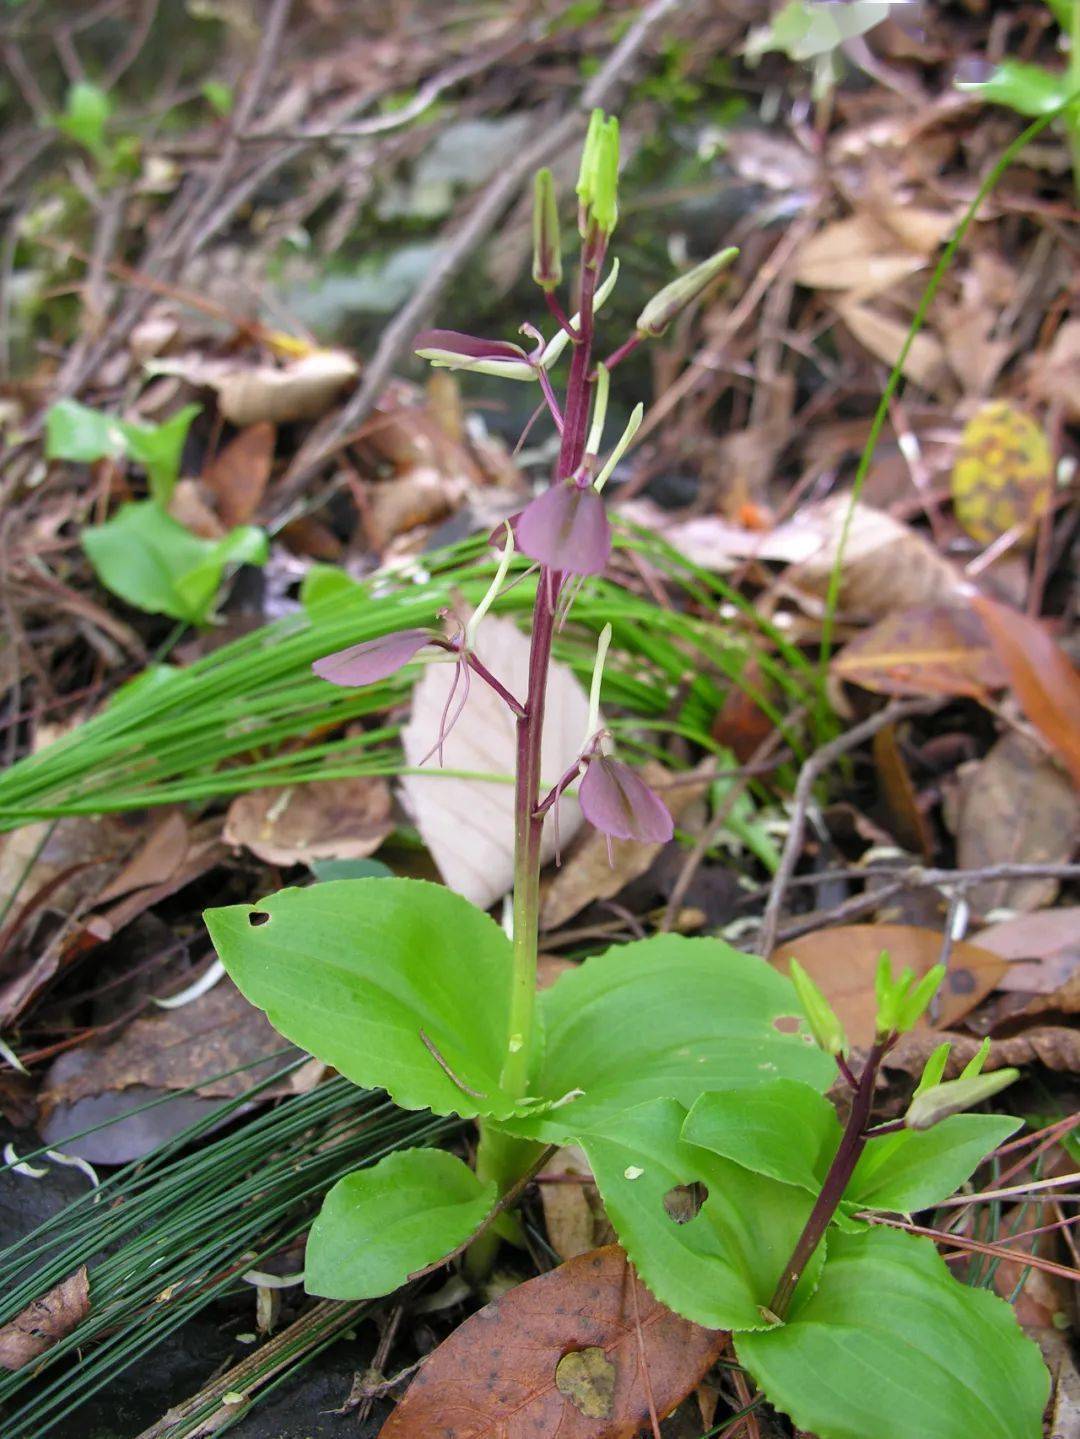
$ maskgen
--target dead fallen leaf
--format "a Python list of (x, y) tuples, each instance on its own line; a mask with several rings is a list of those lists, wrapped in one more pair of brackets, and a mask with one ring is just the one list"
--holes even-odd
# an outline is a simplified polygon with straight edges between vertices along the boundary
[[(565, 1261), (593, 1250), (597, 1245), (598, 1216), (603, 1224), (598, 1193), (594, 1185), (574, 1182), (541, 1182), (538, 1186), (542, 1203), (548, 1240), (560, 1259)], [(544, 1166), (544, 1176), (561, 1175), (592, 1177), (588, 1162), (582, 1150), (575, 1146), (559, 1150)]]
[(978, 699), (1006, 686), (1008, 677), (978, 615), (967, 604), (957, 603), (898, 610), (883, 617), (873, 627), (853, 637), (832, 663), (832, 672), (842, 679), (878, 693), (894, 695), (929, 695), (968, 696)]
[[(404, 776), (400, 782), (402, 798), (447, 884), (484, 909), (507, 893), (513, 878), (513, 785), (505, 782), (515, 772), (516, 726), (513, 715), (487, 685), (473, 677), (466, 709), (444, 744), (445, 768), (501, 777), (493, 781), (440, 777), (437, 756), (428, 759), (429, 774)], [(543, 780), (553, 785), (577, 756), (585, 736), (589, 702), (580, 684), (565, 665), (553, 663), (549, 676), (542, 759)], [(406, 762), (415, 768), (435, 743), (455, 672), (452, 664), (427, 665), (413, 692), (412, 714), (402, 734)], [(480, 628), (477, 646), (478, 657), (513, 694), (522, 697), (527, 689), (529, 643), (511, 620), (487, 617)], [(559, 805), (559, 837), (565, 848), (583, 823), (576, 799), (565, 795)], [(544, 829), (544, 859), (552, 858), (556, 843), (551, 811)]]
[(1001, 921), (979, 931), (971, 940), (1009, 961), (1009, 969), (999, 985), (999, 989), (1034, 994), (1053, 994), (1080, 969), (1080, 906), (1044, 910)]
[[(1074, 1074), (1080, 1073), (1080, 1027), (1047, 1025), (1031, 1028), (1018, 1035), (998, 1039), (992, 1038), (986, 1065), (987, 1070), (1011, 1066), (1021, 1067), (1038, 1062), (1052, 1071)], [(902, 1070), (913, 1076), (919, 1075), (933, 1050), (945, 1040), (953, 1045), (945, 1077), (954, 1079), (980, 1048), (982, 1040), (960, 1032), (937, 1030), (917, 1030), (903, 1036), (884, 1061), (886, 1068)]]
[[(894, 974), (907, 965), (920, 977), (939, 961), (944, 940), (941, 933), (908, 925), (879, 924), (842, 926), (815, 931), (776, 947), (769, 962), (786, 973), (791, 959), (795, 957), (825, 993), (844, 1026), (851, 1042), (862, 1049), (873, 1041), (877, 1003), (874, 982), (879, 956), (884, 949), (890, 954)], [(995, 989), (1007, 966), (1006, 961), (972, 943), (958, 942), (953, 945), (946, 979), (942, 987), (939, 1027), (955, 1024)]]
[(693, 1388), (723, 1349), (727, 1336), (688, 1323), (658, 1303), (634, 1274), (622, 1249), (613, 1245), (581, 1256), (515, 1288), (468, 1319), (428, 1359), (382, 1430), (382, 1439), (487, 1439), (521, 1439), (558, 1434), (559, 1439), (630, 1439), (649, 1418), (649, 1387), (659, 1417), (668, 1415)]
[[(897, 361), (909, 334), (909, 324), (896, 320), (852, 299), (836, 303), (837, 312), (849, 330), (864, 347), (891, 368)], [(947, 377), (948, 367), (945, 352), (939, 340), (925, 329), (915, 336), (902, 366), (902, 372), (906, 378), (931, 393), (936, 392)]]
[(1080, 319), (1070, 319), (1061, 325), (1048, 352), (1038, 352), (1031, 355), (1030, 387), (1035, 396), (1049, 405), (1060, 406), (1069, 420), (1074, 423), (1080, 422)]
[(217, 511), (224, 525), (229, 528), (249, 522), (257, 512), (272, 470), (277, 429), (270, 421), (263, 421), (244, 428), (217, 454), (203, 473), (202, 482), (215, 498)]
[(1080, 675), (1041, 623), (982, 595), (972, 597), (972, 604), (984, 624), (1018, 701), (1027, 717), (1062, 759), (1076, 783), (1080, 786), (1080, 726), (1076, 723), (1080, 710)]
[[(956, 816), (958, 867), (976, 869), (1000, 863), (1064, 863), (1070, 859), (1080, 835), (1080, 799), (1068, 779), (1035, 742), (1012, 730), (1001, 738), (982, 761), (960, 771), (959, 801)], [(999, 908), (1035, 910), (1050, 902), (1057, 890), (1056, 880), (1035, 878), (987, 882), (968, 888), (966, 896), (973, 909), (984, 914)]]
[(796, 254), (793, 277), (797, 283), (811, 289), (848, 291), (861, 296), (870, 296), (888, 289), (897, 282), (925, 267), (929, 252), (921, 252), (902, 243), (883, 226), (864, 214), (857, 214), (825, 226), (800, 246)]
[(301, 785), (253, 791), (236, 797), (229, 806), (223, 837), (228, 844), (244, 847), (268, 863), (288, 866), (320, 859), (362, 859), (376, 852), (392, 829), (390, 788), (385, 780), (376, 776), (357, 776), (352, 778), (314, 781)]
[(889, 813), (892, 831), (904, 849), (930, 858), (934, 850), (933, 832), (926, 816), (918, 801), (917, 793), (896, 735), (895, 726), (887, 726), (874, 736), (872, 750), (882, 796)]
[(414, 465), (408, 470), (374, 485), (368, 490), (368, 512), (366, 518), (373, 544), (381, 551), (398, 535), (416, 527), (440, 519), (463, 502), (469, 489), (467, 481), (447, 475), (431, 465)]
[(71, 1333), (90, 1311), (90, 1297), (87, 1267), (83, 1265), (47, 1293), (32, 1301), (29, 1306), (0, 1329), (0, 1367), (15, 1372), (40, 1356), (53, 1345)]
[(189, 841), (189, 827), (184, 815), (178, 811), (172, 811), (159, 818), (143, 842), (132, 857), (96, 897), (95, 905), (104, 905), (140, 889), (161, 884), (171, 878), (180, 867), (187, 853)]
[(1029, 542), (1034, 536), (1035, 523), (1048, 506), (1053, 488), (1054, 462), (1050, 444), (1042, 428), (1026, 413), (1004, 402), (995, 402), (982, 407), (964, 429), (951, 476), (951, 489), (954, 513), (959, 523), (979, 544), (988, 544), (1015, 527), (1026, 527), (1024, 538)]
[(358, 375), (357, 361), (341, 350), (318, 350), (278, 366), (239, 359), (215, 359), (196, 354), (151, 362), (146, 368), (153, 374), (174, 374), (196, 386), (215, 389), (222, 416), (240, 429), (266, 422), (279, 423), (318, 418), (328, 410), (343, 387)]

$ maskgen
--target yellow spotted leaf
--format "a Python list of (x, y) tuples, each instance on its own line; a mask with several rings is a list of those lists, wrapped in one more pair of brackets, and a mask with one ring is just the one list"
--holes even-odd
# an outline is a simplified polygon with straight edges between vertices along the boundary
[(988, 544), (1016, 526), (1026, 526), (1026, 539), (1030, 539), (1036, 522), (1049, 502), (1053, 480), (1053, 455), (1043, 430), (1028, 414), (1004, 402), (994, 402), (983, 407), (965, 427), (952, 474), (951, 489), (956, 518), (966, 531), (981, 544)]

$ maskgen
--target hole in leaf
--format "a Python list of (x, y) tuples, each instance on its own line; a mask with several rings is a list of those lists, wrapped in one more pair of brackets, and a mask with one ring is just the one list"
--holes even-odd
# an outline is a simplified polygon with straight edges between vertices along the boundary
[(790, 1015), (782, 1015), (776, 1017), (772, 1022), (774, 1029), (783, 1034), (793, 1034), (799, 1031), (801, 1021), (798, 1016)]
[(662, 1202), (666, 1213), (676, 1224), (686, 1224), (696, 1217), (708, 1197), (708, 1190), (706, 1185), (698, 1180), (688, 1184), (675, 1186), (665, 1194)]
[(254, 910), (249, 913), (248, 918), (249, 925), (253, 927), (259, 927), (268, 923), (272, 917), (268, 912), (262, 911)]

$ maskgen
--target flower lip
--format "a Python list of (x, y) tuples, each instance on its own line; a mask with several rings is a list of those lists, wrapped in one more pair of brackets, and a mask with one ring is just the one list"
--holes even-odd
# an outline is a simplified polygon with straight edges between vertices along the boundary
[(446, 354), (460, 357), (462, 361), (495, 359), (500, 360), (527, 360), (526, 352), (519, 346), (511, 342), (487, 339), (448, 329), (428, 329), (420, 332), (414, 337), (413, 348), (419, 355)]
[(590, 757), (579, 786), (578, 799), (583, 815), (594, 827), (610, 838), (632, 840), (643, 843), (667, 843), (674, 835), (674, 822), (665, 804), (644, 780), (629, 766), (597, 752)]
[(583, 576), (601, 573), (609, 560), (612, 543), (611, 529), (602, 497), (591, 485), (580, 485), (573, 481), (559, 481), (532, 501), (518, 516), (514, 527), (519, 549), (531, 558), (552, 569)]
[(377, 682), (390, 676), (410, 662), (418, 651), (426, 645), (438, 642), (438, 637), (427, 629), (412, 629), (391, 633), (347, 648), (315, 661), (312, 666), (314, 673), (328, 682), (344, 687), (360, 687)]

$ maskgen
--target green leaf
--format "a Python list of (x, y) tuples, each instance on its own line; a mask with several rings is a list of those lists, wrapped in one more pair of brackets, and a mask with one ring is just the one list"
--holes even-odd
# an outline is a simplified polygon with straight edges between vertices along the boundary
[(1036, 1346), (1023, 1335), (1008, 1304), (987, 1292), (965, 1287), (953, 1279), (931, 1241), (877, 1228), (856, 1236), (833, 1232), (818, 1288), (787, 1324), (771, 1331), (737, 1336), (736, 1353), (772, 1402), (790, 1415), (797, 1427), (825, 1439), (950, 1439), (977, 1435), (979, 1439), (1040, 1439), (1049, 1379)]
[(909, 1213), (931, 1206), (952, 1195), (972, 1174), (982, 1159), (1018, 1129), (1023, 1121), (1009, 1116), (964, 1114), (951, 1117), (925, 1132), (905, 1130), (868, 1141), (843, 1198), (863, 1208)]
[(194, 536), (151, 500), (125, 505), (106, 523), (84, 530), (81, 541), (102, 584), (129, 603), (148, 612), (164, 614), (196, 624), (204, 623), (212, 612), (226, 565), (245, 563), (260, 565), (266, 561), (267, 541), (264, 532), (251, 526), (239, 526), (217, 541)]
[[(366, 1088), (385, 1088), (400, 1106), (443, 1114), (505, 1116), (515, 1112), (515, 1102), (499, 1089), (499, 1078), (507, 1050), (512, 951), (504, 932), (485, 914), (442, 885), (399, 877), (335, 881), (281, 891), (256, 905), (239, 905), (207, 911), (205, 919), (217, 952), (239, 988), (281, 1034)], [(421, 1036), (422, 1032), (441, 1057), (442, 1066)]]
[(406, 1282), (410, 1275), (445, 1257), (470, 1238), (495, 1204), (498, 1190), (494, 1182), (484, 1183), (457, 1157), (443, 1150), (419, 1148), (389, 1155), (376, 1164), (345, 1176), (331, 1188), (308, 1236), (305, 1264), (305, 1287), (309, 1293), (332, 1299), (373, 1298), (388, 1294)]
[(658, 1097), (675, 1098), (688, 1107), (704, 1091), (746, 1088), (784, 1076), (824, 1090), (832, 1080), (836, 1067), (806, 1033), (792, 983), (760, 959), (742, 954), (719, 940), (664, 935), (621, 946), (587, 960), (538, 997), (545, 1037), (545, 1054), (535, 1091), (550, 1102), (581, 1089), (583, 1096), (532, 1120), (529, 1135), (556, 1143), (607, 1115)]
[(179, 474), (183, 449), (192, 421), (201, 412), (201, 405), (189, 404), (161, 424), (153, 425), (122, 421), (116, 422), (124, 437), (128, 454), (146, 469), (151, 496), (160, 505), (168, 505)]
[(204, 82), (201, 88), (201, 93), (218, 116), (224, 118), (232, 111), (235, 99), (232, 87), (221, 81), (211, 79)]
[[(708, 1328), (759, 1329), (771, 1322), (760, 1311), (771, 1300), (781, 1270), (795, 1246), (814, 1200), (807, 1193), (754, 1173), (680, 1138), (687, 1110), (674, 1100), (657, 1100), (609, 1118), (608, 1123), (580, 1135), (608, 1215), (621, 1241), (650, 1290), (673, 1310)], [(704, 1185), (708, 1193), (698, 1213), (686, 1223), (676, 1223), (664, 1201), (677, 1186)], [(797, 1294), (796, 1303), (811, 1289), (823, 1259), (824, 1246), (820, 1246)]]
[(957, 81), (957, 88), (991, 103), (1003, 104), (1025, 116), (1037, 117), (1052, 113), (1067, 101), (1075, 88), (1066, 72), (1050, 72), (1039, 66), (1010, 59), (1003, 61), (985, 81), (971, 82)]
[(754, 1089), (702, 1094), (692, 1107), (681, 1134), (686, 1141), (710, 1150), (750, 1170), (807, 1190), (816, 1196), (841, 1137), (841, 1127), (831, 1103), (811, 1086), (780, 1078)]
[(393, 871), (383, 862), (371, 858), (366, 859), (321, 859), (309, 861), (309, 867), (316, 881), (323, 882), (345, 879), (366, 878), (383, 878), (392, 877)]
[(99, 162), (108, 158), (109, 149), (105, 136), (105, 127), (113, 109), (108, 96), (100, 87), (84, 80), (69, 86), (64, 112), (54, 117), (53, 123), (56, 129), (88, 150)]
[(61, 400), (51, 406), (46, 415), (45, 452), (47, 458), (86, 463), (92, 463), (107, 456), (118, 456), (124, 452), (125, 442), (121, 427), (115, 419), (72, 400)]

